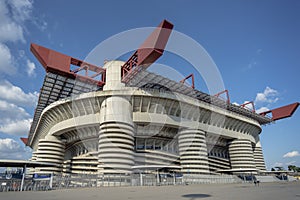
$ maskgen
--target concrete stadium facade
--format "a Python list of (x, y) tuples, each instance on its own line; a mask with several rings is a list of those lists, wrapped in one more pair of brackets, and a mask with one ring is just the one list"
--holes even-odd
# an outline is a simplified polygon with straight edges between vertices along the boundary
[(125, 63), (120, 61), (110, 61), (105, 64), (106, 72), (106, 83), (102, 91), (96, 91), (84, 93), (71, 97), (60, 99), (50, 104), (43, 110), (35, 128), (29, 138), (28, 144), (33, 150), (32, 160), (42, 162), (59, 164), (55, 167), (36, 168), (38, 171), (55, 173), (130, 174), (139, 169), (149, 170), (154, 169), (174, 170), (183, 174), (214, 174), (239, 172), (245, 172), (254, 174), (265, 171), (265, 165), (259, 135), (262, 131), (260, 122), (250, 117), (204, 102), (185, 94), (164, 88), (157, 89), (153, 88), (125, 86), (121, 81), (121, 66)]

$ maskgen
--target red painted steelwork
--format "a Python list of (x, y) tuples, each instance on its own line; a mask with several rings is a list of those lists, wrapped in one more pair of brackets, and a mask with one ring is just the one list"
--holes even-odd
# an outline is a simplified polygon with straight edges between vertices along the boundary
[(222, 94), (225, 93), (226, 95), (227, 101), (226, 99), (227, 104), (230, 104), (230, 99), (228, 90), (227, 89), (225, 90), (220, 92), (214, 95), (214, 96), (218, 97)]
[(247, 102), (243, 104), (239, 105), (242, 107), (245, 107), (246, 105), (251, 104), (252, 106), (252, 111), (255, 112), (255, 108), (254, 103), (253, 101), (248, 101), (250, 102)]
[(194, 74), (191, 74), (189, 75), (180, 81), (180, 83), (185, 83), (186, 80), (190, 78), (192, 79), (192, 83), (191, 87), (194, 89), (195, 89), (194, 78)]
[(299, 102), (295, 102), (297, 103), (294, 103), (284, 106), (271, 110), (264, 112), (263, 112), (259, 114), (265, 116), (266, 114), (271, 113), (272, 115), (272, 120), (276, 121), (281, 119), (291, 117), (298, 107), (300, 103)]
[(28, 138), (21, 138), (23, 137), (20, 138), (22, 142), (23, 142), (26, 146), (28, 142)]
[[(103, 86), (105, 83), (105, 69), (85, 62), (64, 54), (55, 51), (42, 46), (37, 45), (32, 43), (30, 49), (35, 56), (43, 66), (45, 68), (46, 72), (50, 72), (58, 74), (74, 79), (78, 79), (84, 82), (89, 82), (93, 84), (97, 84), (99, 86)], [(85, 70), (85, 76), (76, 73), (82, 70)], [(72, 71), (70, 67), (71, 65), (78, 66), (78, 68)], [(96, 72), (92, 76), (88, 76), (88, 71)], [(101, 80), (94, 79), (95, 77), (101, 75)]]
[(122, 82), (126, 83), (135, 75), (139, 72), (139, 71), (144, 70), (157, 60), (163, 53), (168, 40), (170, 35), (173, 28), (173, 24), (172, 24), (166, 20), (163, 20), (159, 25), (150, 35), (138, 49), (129, 59), (122, 67)]

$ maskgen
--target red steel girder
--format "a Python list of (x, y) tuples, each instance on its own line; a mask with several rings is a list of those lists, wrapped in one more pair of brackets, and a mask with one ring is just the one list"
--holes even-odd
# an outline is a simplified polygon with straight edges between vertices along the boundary
[(157, 60), (163, 53), (168, 40), (170, 35), (173, 28), (173, 24), (172, 24), (166, 20), (163, 20), (158, 26), (150, 35), (138, 49), (129, 59), (122, 67), (122, 82), (126, 83), (134, 76), (142, 70), (144, 70)]
[(185, 83), (186, 80), (190, 78), (192, 79), (192, 83), (191, 87), (194, 89), (195, 89), (194, 78), (194, 74), (191, 74), (189, 75), (180, 81), (180, 83)]
[(225, 93), (226, 95), (227, 100), (226, 101), (227, 104), (231, 104), (230, 103), (229, 91), (227, 90), (228, 89), (224, 90), (214, 95), (214, 96), (218, 97), (222, 94)]
[(28, 142), (28, 138), (25, 138), (21, 137), (20, 139), (26, 146)]
[(255, 108), (254, 103), (253, 101), (247, 101), (249, 102), (244, 102), (246, 103), (239, 105), (244, 108), (245, 108), (246, 105), (251, 104), (252, 106), (252, 111), (255, 112)]
[(271, 113), (272, 115), (272, 120), (274, 120), (274, 121), (286, 118), (291, 117), (293, 114), (297, 109), (300, 103), (298, 102), (297, 102), (284, 106), (280, 107), (275, 109), (260, 113), (258, 114), (265, 116), (267, 114)]
[[(54, 73), (74, 79), (78, 79), (84, 82), (89, 82), (93, 84), (97, 84), (99, 86), (103, 86), (105, 83), (105, 69), (72, 57), (58, 52), (36, 44), (32, 43), (30, 47), (30, 50), (43, 66), (45, 68), (46, 72), (50, 72)], [(85, 76), (76, 73), (82, 70), (86, 70)], [(72, 71), (71, 69), (71, 65), (78, 66), (78, 68)], [(88, 71), (94, 72), (93, 76), (88, 76)], [(102, 75), (101, 80), (94, 79), (95, 77), (101, 75)]]

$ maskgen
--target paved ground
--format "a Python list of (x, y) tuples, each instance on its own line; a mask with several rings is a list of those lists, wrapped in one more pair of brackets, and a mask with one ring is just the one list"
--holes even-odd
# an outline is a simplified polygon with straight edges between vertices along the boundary
[(300, 182), (284, 182), (282, 183), (263, 183), (258, 187), (250, 184), (202, 185), (174, 186), (143, 187), (122, 187), (90, 188), (76, 189), (60, 190), (37, 192), (26, 191), (24, 192), (0, 192), (0, 200), (70, 200), (128, 200), (126, 199), (135, 200), (196, 200), (200, 199), (215, 200), (300, 200)]

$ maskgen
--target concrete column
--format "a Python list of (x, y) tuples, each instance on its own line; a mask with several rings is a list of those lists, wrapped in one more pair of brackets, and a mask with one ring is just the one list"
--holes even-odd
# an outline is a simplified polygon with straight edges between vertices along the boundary
[[(100, 116), (99, 146), (98, 152), (99, 172), (105, 174), (124, 174), (131, 173), (131, 168), (134, 164), (134, 126), (132, 118), (132, 107), (130, 101), (125, 97), (112, 95), (103, 101), (101, 105)], [(106, 84), (103, 90), (119, 90), (125, 86), (121, 81), (121, 66), (124, 62), (116, 61), (112, 61), (105, 64), (103, 68), (106, 68)]]
[(183, 166), (182, 172), (185, 174), (205, 174), (209, 173), (208, 159), (207, 154), (207, 149), (205, 137), (205, 132), (201, 130), (184, 128), (179, 131), (178, 141), (179, 145), (180, 163), (182, 168)]
[(232, 169), (246, 169), (255, 171), (256, 170), (253, 153), (252, 145), (250, 141), (246, 139), (235, 139), (237, 140), (233, 140), (229, 145), (229, 154), (231, 166)]
[(109, 61), (105, 63), (106, 64), (102, 67), (106, 69), (106, 83), (104, 87), (103, 88), (104, 91), (109, 90), (119, 90), (125, 87), (125, 84), (121, 82), (121, 66), (126, 62), (120, 61)]
[(98, 159), (103, 173), (131, 173), (131, 168), (134, 164), (134, 128), (131, 115), (132, 115), (131, 108), (129, 101), (121, 97), (114, 96), (108, 98), (104, 100), (101, 106), (100, 117), (99, 149)]
[(32, 161), (36, 161), (36, 156), (37, 158), (36, 153), (36, 151), (32, 152), (31, 162)]
[(255, 146), (254, 149), (254, 159), (256, 167), (256, 169), (260, 171), (261, 172), (267, 171), (266, 170), (263, 154), (261, 145), (260, 141), (258, 141)]
[(40, 139), (39, 142), (37, 151), (35, 153), (36, 161), (39, 162), (45, 162), (49, 163), (58, 164), (58, 166), (56, 167), (49, 167), (37, 168), (37, 169), (46, 173), (52, 173), (50, 172), (57, 173), (61, 173), (62, 171), (62, 165), (64, 158), (65, 150), (65, 146), (64, 142), (60, 141), (58, 137), (52, 136), (46, 136), (45, 139)]

